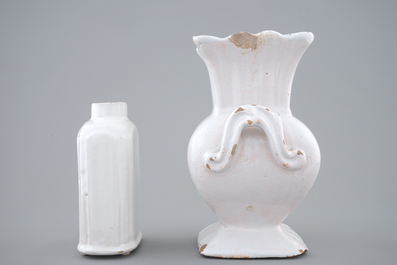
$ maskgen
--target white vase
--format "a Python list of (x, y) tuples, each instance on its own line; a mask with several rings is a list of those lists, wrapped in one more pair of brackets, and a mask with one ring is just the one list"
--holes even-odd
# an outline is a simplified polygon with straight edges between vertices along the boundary
[(282, 222), (303, 199), (315, 181), (320, 165), (320, 151), (314, 136), (306, 126), (292, 115), (290, 107), (291, 84), (299, 60), (313, 39), (313, 34), (306, 32), (284, 35), (274, 31), (265, 31), (255, 35), (242, 31), (225, 38), (218, 38), (210, 36), (199, 36), (194, 38), (198, 53), (204, 61), (209, 71), (213, 101), (213, 112), (198, 127), (191, 138), (188, 150), (188, 164), (194, 183), (200, 194), (220, 220), (202, 230), (198, 237), (199, 250), (202, 255), (216, 257), (237, 258), (286, 257), (299, 255), (307, 251), (307, 247), (299, 236), (290, 228)]
[(127, 104), (122, 102), (111, 103), (92, 103), (92, 117), (80, 130), (77, 137), (79, 194), (79, 220), (80, 238), (77, 251), (89, 255), (113, 255), (122, 254), (127, 255), (140, 244), (142, 236), (138, 226), (139, 156), (138, 136), (137, 127), (127, 118)]

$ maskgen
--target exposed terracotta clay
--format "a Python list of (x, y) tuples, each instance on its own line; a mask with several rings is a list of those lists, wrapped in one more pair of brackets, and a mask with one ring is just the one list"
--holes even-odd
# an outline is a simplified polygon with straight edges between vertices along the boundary
[(306, 250), (299, 249), (299, 252), (302, 254), (308, 251), (308, 249), (304, 249)]
[(229, 40), (238, 47), (244, 49), (251, 49), (251, 51), (256, 50), (258, 45), (258, 37), (248, 32), (237, 32), (229, 37)]
[(303, 155), (303, 154), (299, 149), (297, 152), (297, 155)]
[(205, 244), (201, 246), (199, 250), (200, 253), (202, 253), (205, 249), (207, 246), (207, 244)]
[(233, 148), (232, 149), (231, 154), (232, 156), (235, 155), (236, 147), (237, 149), (237, 144), (234, 144)]
[(251, 257), (247, 256), (233, 256), (229, 258), (238, 259), (248, 259)]
[(244, 109), (240, 107), (234, 112), (236, 113), (242, 111), (244, 111)]

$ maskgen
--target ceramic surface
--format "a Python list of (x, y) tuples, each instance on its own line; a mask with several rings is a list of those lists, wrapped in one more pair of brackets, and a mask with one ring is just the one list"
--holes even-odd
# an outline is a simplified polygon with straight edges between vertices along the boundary
[(232, 258), (288, 257), (302, 254), (308, 249), (300, 237), (290, 228), (282, 222), (302, 200), (313, 185), (320, 168), (320, 151), (314, 136), (306, 126), (292, 115), (290, 108), (291, 85), (295, 70), (302, 55), (313, 40), (313, 34), (306, 32), (284, 35), (274, 31), (265, 31), (254, 35), (246, 32), (240, 32), (225, 38), (206, 36), (193, 37), (198, 53), (208, 68), (211, 84), (213, 103), (213, 111), (197, 128), (191, 138), (188, 149), (188, 162), (191, 175), (197, 190), (220, 220), (202, 230), (198, 237), (198, 247), (202, 255), (215, 257)]
[(80, 130), (77, 137), (78, 161), (79, 201), (79, 219), (80, 237), (78, 249), (82, 254), (93, 255), (113, 255), (122, 254), (127, 255), (140, 244), (142, 236), (138, 226), (139, 159), (138, 133), (135, 125), (127, 118), (127, 103), (117, 102), (119, 103), (92, 103), (92, 117)]

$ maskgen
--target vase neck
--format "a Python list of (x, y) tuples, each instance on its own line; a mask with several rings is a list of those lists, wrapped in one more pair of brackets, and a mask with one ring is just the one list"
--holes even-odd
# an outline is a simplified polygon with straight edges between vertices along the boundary
[(108, 102), (104, 103), (93, 103), (91, 109), (91, 118), (94, 119), (110, 117), (123, 118), (127, 118), (128, 114), (127, 113), (127, 104), (123, 102)]
[(233, 109), (241, 105), (250, 104), (256, 104), (268, 107), (280, 112), (286, 111), (290, 113), (290, 98), (292, 81), (297, 66), (301, 57), (313, 39), (313, 34), (306, 32), (284, 35), (274, 31), (265, 31), (254, 35), (247, 32), (240, 32), (223, 39), (209, 36), (203, 36), (193, 37), (197, 47), (197, 52), (204, 61), (209, 71), (214, 107), (214, 111)]

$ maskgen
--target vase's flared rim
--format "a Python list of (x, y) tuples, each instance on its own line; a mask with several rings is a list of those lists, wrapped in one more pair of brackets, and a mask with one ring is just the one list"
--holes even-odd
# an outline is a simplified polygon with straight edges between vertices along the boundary
[(215, 36), (204, 35), (194, 36), (193, 40), (197, 47), (203, 42), (217, 41), (221, 42), (227, 40), (234, 44), (239, 48), (255, 50), (257, 46), (264, 42), (267, 42), (274, 38), (278, 39), (295, 40), (305, 40), (309, 46), (313, 42), (314, 37), (313, 33), (309, 32), (302, 32), (287, 34), (282, 34), (276, 31), (272, 30), (267, 30), (254, 34), (247, 32), (238, 32), (223, 38), (213, 37)]

